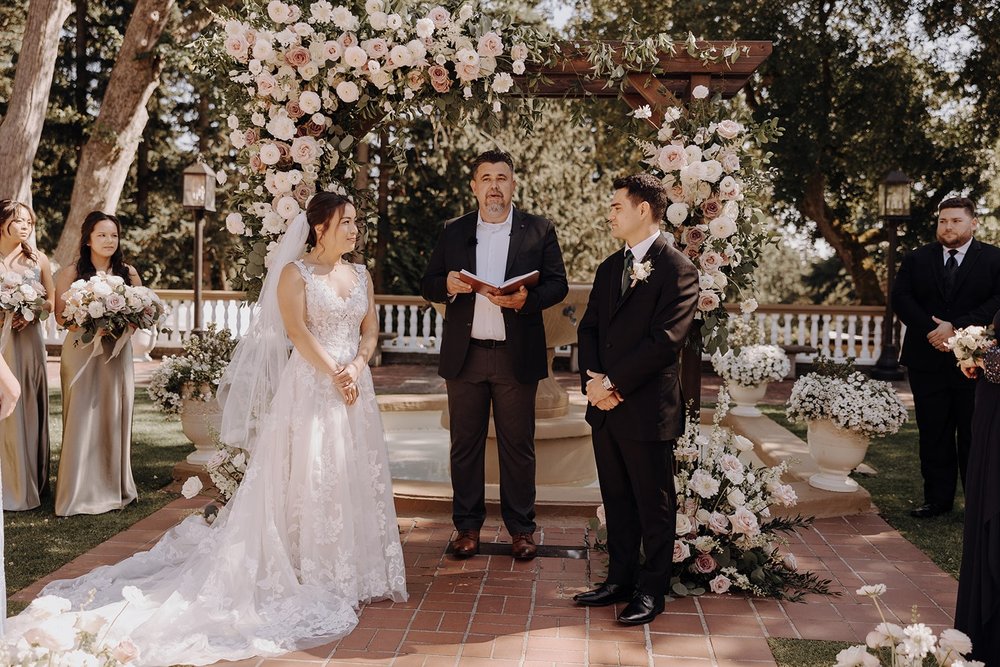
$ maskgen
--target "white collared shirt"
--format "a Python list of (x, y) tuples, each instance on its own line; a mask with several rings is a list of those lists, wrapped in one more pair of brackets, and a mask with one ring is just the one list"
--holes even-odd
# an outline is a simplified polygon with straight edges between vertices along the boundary
[[(654, 234), (640, 242), (633, 248), (631, 250), (636, 264), (641, 263), (648, 252), (651, 246), (660, 235), (661, 231), (657, 230)], [(625, 250), (629, 250), (629, 247), (626, 243)]]
[[(512, 227), (513, 205), (511, 207), (506, 220), (501, 223), (492, 223), (484, 222), (480, 214), (477, 222), (476, 239), (476, 275), (495, 285), (504, 282)], [(471, 334), (472, 338), (486, 340), (506, 340), (506, 331), (501, 308), (477, 292)]]
[[(958, 266), (960, 267), (971, 245), (973, 239), (970, 238), (970, 240), (960, 247), (955, 249), (957, 251), (955, 258)], [(942, 245), (944, 263), (947, 263), (948, 259), (950, 256), (949, 251), (952, 250)]]

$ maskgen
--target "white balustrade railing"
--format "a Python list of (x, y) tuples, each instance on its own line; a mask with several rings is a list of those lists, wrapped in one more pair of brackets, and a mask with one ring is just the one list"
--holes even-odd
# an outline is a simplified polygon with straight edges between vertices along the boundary
[[(763, 305), (751, 316), (759, 326), (764, 342), (788, 346), (800, 346), (817, 351), (796, 352), (794, 361), (811, 362), (819, 355), (841, 359), (852, 356), (859, 365), (873, 365), (881, 353), (883, 307), (853, 306)], [(439, 353), (443, 320), (442, 316), (423, 299), (416, 296), (376, 295), (376, 303), (380, 324), (382, 351), (434, 354)], [(211, 324), (232, 331), (237, 338), (247, 332), (253, 313), (252, 305), (245, 303), (242, 291), (204, 291), (202, 304), (204, 326)], [(179, 348), (193, 327), (193, 292), (189, 290), (156, 290), (172, 309), (165, 325), (171, 332), (158, 335), (157, 347), (165, 349)], [(53, 317), (42, 324), (46, 344), (61, 344), (66, 332), (57, 326)]]

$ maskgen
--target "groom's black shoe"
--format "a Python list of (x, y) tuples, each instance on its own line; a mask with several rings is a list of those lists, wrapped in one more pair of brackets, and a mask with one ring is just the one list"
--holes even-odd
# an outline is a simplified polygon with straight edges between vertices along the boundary
[(612, 583), (602, 583), (596, 589), (575, 595), (573, 599), (578, 605), (598, 607), (611, 605), (620, 602), (624, 602), (632, 599), (634, 588)]
[(948, 513), (953, 509), (949, 507), (945, 507), (938, 505), (929, 503), (921, 506), (913, 510), (911, 510), (910, 515), (916, 518), (930, 518)]
[(627, 625), (642, 625), (650, 622), (658, 615), (663, 612), (665, 603), (663, 595), (653, 595), (637, 591), (631, 601), (618, 616), (618, 622)]

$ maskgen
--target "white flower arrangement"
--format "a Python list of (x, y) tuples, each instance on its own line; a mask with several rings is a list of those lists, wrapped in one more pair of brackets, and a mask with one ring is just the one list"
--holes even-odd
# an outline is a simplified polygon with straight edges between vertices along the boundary
[(752, 387), (768, 382), (777, 382), (786, 377), (790, 369), (790, 363), (788, 357), (780, 347), (773, 345), (748, 345), (722, 354), (716, 353), (711, 359), (714, 370), (728, 383), (735, 384), (745, 387)]
[[(790, 519), (772, 517), (770, 508), (777, 505), (792, 507), (798, 502), (795, 491), (780, 479), (787, 468), (785, 463), (772, 467), (756, 465), (748, 458), (754, 443), (720, 425), (728, 409), (728, 396), (723, 388), (710, 435), (702, 435), (699, 422), (691, 419), (684, 434), (677, 442), (674, 452), (677, 469), (674, 480), (677, 496), (676, 536), (674, 546), (674, 566), (670, 584), (672, 593), (680, 596), (739, 591), (762, 597), (796, 600), (806, 593), (829, 594), (829, 582), (810, 572), (799, 572), (793, 554), (782, 554), (780, 546), (788, 543), (782, 533), (809, 526), (812, 520), (798, 516)], [(599, 549), (605, 534), (602, 506), (592, 527), (597, 529)]]
[(214, 399), (219, 382), (229, 362), (236, 343), (228, 329), (217, 329), (214, 323), (199, 335), (189, 337), (181, 354), (165, 357), (151, 375), (147, 392), (156, 407), (168, 414), (179, 414), (184, 399), (207, 401)]
[[(249, 455), (245, 450), (226, 445), (216, 440), (217, 451), (206, 465), (206, 470), (213, 484), (219, 492), (222, 501), (228, 501), (236, 491), (244, 476), (249, 462)], [(206, 512), (206, 519), (210, 516)]]
[(882, 620), (866, 637), (866, 644), (852, 646), (839, 652), (834, 667), (880, 667), (884, 665), (894, 667), (986, 667), (984, 662), (963, 659), (972, 649), (972, 642), (966, 634), (954, 629), (946, 629), (936, 636), (930, 628), (914, 619), (913, 623), (904, 627), (886, 621), (884, 612), (878, 600), (887, 590), (884, 584), (865, 585), (856, 591), (857, 595), (871, 598)]
[(8, 641), (0, 643), (0, 664), (12, 667), (130, 667), (140, 658), (139, 650), (130, 639), (124, 638), (111, 647), (104, 641), (113, 622), (96, 612), (71, 611), (71, 601), (57, 596), (49, 595), (33, 600), (23, 613), (33, 619), (32, 627), (19, 637), (8, 637)]
[(956, 330), (953, 336), (946, 341), (947, 348), (952, 351), (956, 358), (960, 367), (971, 368), (982, 365), (983, 356), (991, 349), (996, 346), (996, 338), (992, 325), (988, 326), (971, 326)]
[(755, 311), (753, 272), (765, 243), (770, 239), (763, 223), (761, 194), (767, 191), (767, 154), (758, 144), (780, 134), (773, 120), (758, 126), (748, 117), (733, 118), (719, 103), (719, 98), (711, 99), (707, 88), (699, 86), (698, 94), (687, 105), (668, 108), (654, 143), (636, 140), (646, 153), (646, 162), (667, 187), (670, 201), (665, 217), (679, 248), (698, 266), (700, 287), (696, 317), (702, 320), (703, 349), (711, 353), (728, 350), (726, 322), (729, 316), (724, 302), (734, 294), (745, 296), (740, 305), (744, 313)]
[(19, 315), (27, 322), (46, 320), (50, 314), (44, 287), (40, 281), (36, 279), (34, 270), (28, 269), (23, 272), (13, 271), (7, 271), (0, 282), (0, 309), (5, 313)]
[(870, 379), (854, 369), (852, 359), (842, 364), (826, 360), (819, 360), (815, 371), (800, 377), (793, 386), (786, 408), (787, 417), (794, 422), (824, 419), (829, 419), (840, 428), (858, 433), (870, 438), (887, 436), (896, 433), (908, 418), (907, 410), (890, 383)]

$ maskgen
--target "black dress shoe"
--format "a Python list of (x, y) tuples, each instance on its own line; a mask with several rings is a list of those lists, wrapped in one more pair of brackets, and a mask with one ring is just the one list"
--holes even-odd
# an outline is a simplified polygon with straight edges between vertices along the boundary
[(951, 508), (944, 507), (932, 504), (925, 504), (909, 512), (911, 516), (917, 518), (929, 518), (951, 512)]
[(642, 625), (650, 622), (658, 615), (664, 611), (664, 596), (637, 592), (629, 603), (619, 615), (617, 620), (621, 623), (627, 625)]
[(580, 605), (596, 607), (612, 605), (618, 602), (623, 602), (632, 599), (634, 589), (617, 584), (609, 583), (603, 583), (593, 590), (575, 595), (573, 599)]

